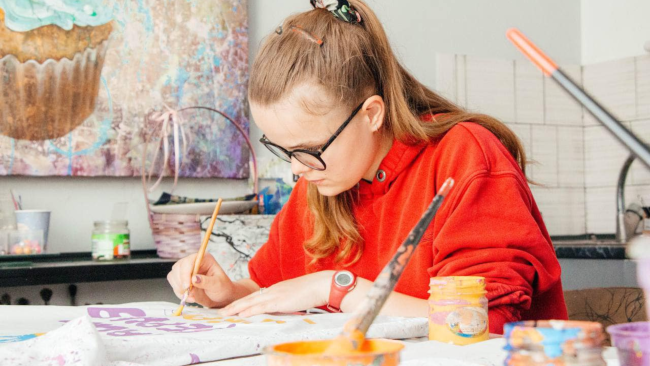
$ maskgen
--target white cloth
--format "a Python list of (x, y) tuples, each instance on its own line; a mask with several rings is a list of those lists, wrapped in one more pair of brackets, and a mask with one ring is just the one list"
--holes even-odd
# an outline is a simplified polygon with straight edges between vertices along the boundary
[[(147, 365), (182, 365), (259, 354), (265, 346), (284, 342), (313, 339), (331, 339), (339, 333), (350, 314), (261, 315), (245, 319), (236, 317), (219, 317), (215, 310), (191, 308), (186, 307), (182, 317), (171, 316), (178, 304), (166, 303), (135, 303), (116, 306), (65, 307), (51, 306), (0, 306), (0, 347), (0, 365), (67, 365), (72, 364), (122, 366), (138, 364)], [(369, 330), (368, 337), (399, 339), (421, 337), (427, 335), (427, 318), (410, 318), (378, 317)]]

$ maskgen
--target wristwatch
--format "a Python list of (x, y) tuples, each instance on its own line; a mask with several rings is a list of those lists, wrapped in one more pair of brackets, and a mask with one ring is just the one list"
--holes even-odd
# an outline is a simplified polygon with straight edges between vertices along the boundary
[(332, 278), (330, 293), (327, 305), (327, 309), (333, 312), (341, 312), (340, 308), (343, 298), (351, 291), (355, 288), (357, 281), (356, 275), (349, 271), (345, 270), (342, 270), (335, 272)]

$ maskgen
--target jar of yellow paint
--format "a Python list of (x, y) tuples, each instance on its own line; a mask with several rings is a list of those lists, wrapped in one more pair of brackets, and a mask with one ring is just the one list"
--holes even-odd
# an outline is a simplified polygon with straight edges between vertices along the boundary
[(488, 301), (486, 296), (485, 279), (481, 277), (451, 276), (453, 277), (436, 277), (430, 279), (429, 316), (429, 339), (457, 345), (467, 345), (489, 339), (488, 312)]

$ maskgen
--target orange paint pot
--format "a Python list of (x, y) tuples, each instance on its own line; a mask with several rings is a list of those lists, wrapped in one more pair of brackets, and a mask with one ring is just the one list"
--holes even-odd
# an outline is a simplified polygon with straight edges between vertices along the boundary
[(400, 362), (400, 352), (405, 346), (399, 341), (377, 339), (375, 340), (366, 340), (358, 352), (354, 352), (347, 355), (323, 355), (324, 352), (335, 340), (306, 341), (278, 344), (278, 345), (266, 347), (263, 352), (266, 356), (268, 366), (348, 366), (352, 365), (357, 366), (397, 366)]

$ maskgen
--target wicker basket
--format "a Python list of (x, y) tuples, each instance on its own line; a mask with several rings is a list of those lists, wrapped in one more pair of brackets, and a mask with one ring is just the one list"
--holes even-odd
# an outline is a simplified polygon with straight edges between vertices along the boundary
[(162, 258), (182, 258), (191, 254), (198, 252), (201, 244), (201, 232), (200, 219), (199, 215), (167, 214), (151, 213), (151, 228), (158, 256)]
[[(196, 214), (169, 214), (153, 213), (149, 205), (148, 188), (147, 179), (144, 166), (146, 161), (147, 151), (147, 142), (145, 139), (141, 168), (141, 176), (148, 217), (158, 256), (162, 258), (168, 258), (179, 259), (194, 253), (197, 253), (201, 245), (201, 226), (200, 215)], [(244, 137), (251, 152), (253, 165), (254, 193), (257, 193), (258, 183), (257, 160), (251, 142), (243, 129), (227, 115), (217, 110), (211, 108), (199, 107), (191, 107), (180, 110), (195, 109), (206, 109), (221, 115), (234, 125)], [(175, 180), (179, 178), (176, 175)]]

